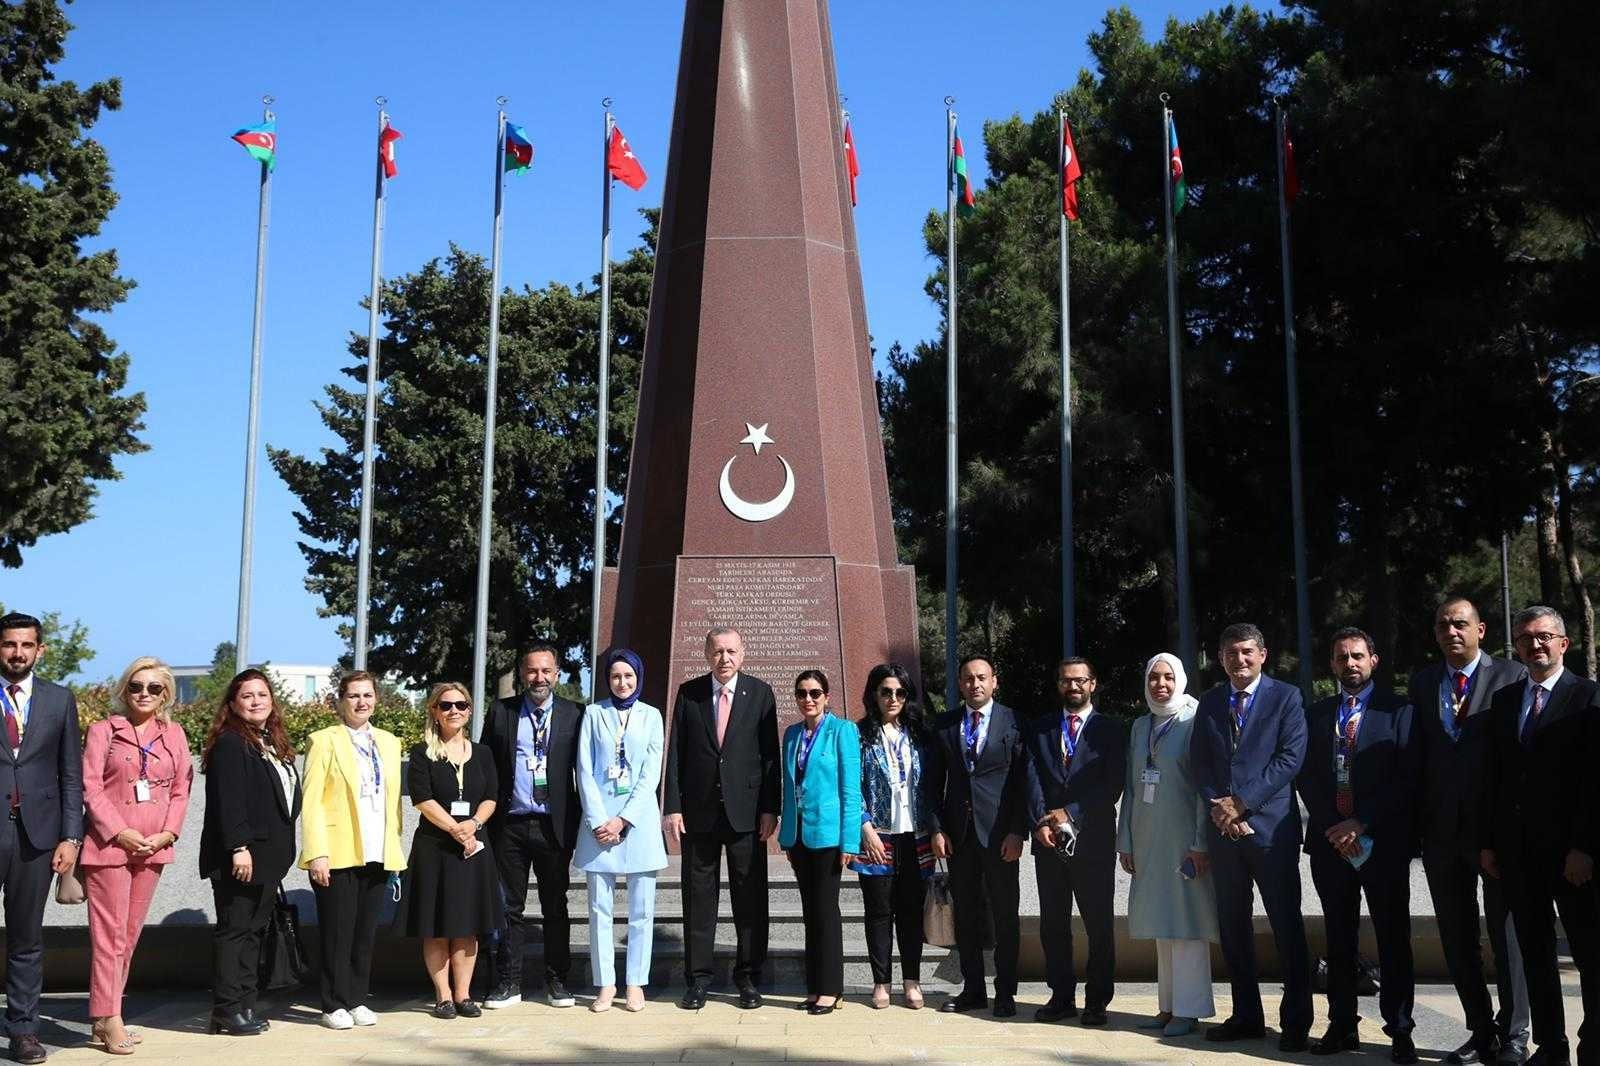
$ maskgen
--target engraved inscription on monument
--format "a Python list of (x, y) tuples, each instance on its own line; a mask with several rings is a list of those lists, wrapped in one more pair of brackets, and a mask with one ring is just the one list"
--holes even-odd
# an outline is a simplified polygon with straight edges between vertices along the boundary
[(821, 668), (830, 678), (835, 711), (845, 706), (840, 684), (843, 679), (838, 598), (834, 560), (830, 557), (678, 557), (671, 676), (674, 685), (706, 671), (704, 640), (706, 632), (715, 625), (730, 625), (739, 630), (746, 644), (745, 672), (766, 681), (777, 694), (780, 719), (786, 722), (797, 717), (790, 694), (796, 674), (807, 668)]

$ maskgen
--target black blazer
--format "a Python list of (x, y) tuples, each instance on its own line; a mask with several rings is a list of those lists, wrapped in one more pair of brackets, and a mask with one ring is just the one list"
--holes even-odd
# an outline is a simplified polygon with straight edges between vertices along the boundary
[(941, 799), (933, 806), (937, 823), (932, 829), (946, 833), (952, 846), (958, 846), (964, 838), (970, 820), (981, 847), (997, 846), (1007, 833), (1026, 837), (1029, 831), (1028, 811), (1027, 728), (1014, 710), (995, 702), (991, 707), (987, 733), (972, 774), (967, 773), (961, 724), (969, 712), (963, 703), (956, 714), (947, 716), (936, 732), (942, 748), (943, 782), (936, 782), (933, 794)]
[(1526, 677), (1526, 667), (1513, 660), (1496, 659), (1484, 653), (1472, 678), (1467, 715), (1458, 739), (1451, 738), (1441, 722), (1441, 688), (1446, 666), (1441, 662), (1412, 673), (1408, 688), (1415, 715), (1414, 728), (1420, 755), (1416, 820), (1422, 850), (1452, 852), (1469, 857), (1475, 869), (1479, 851), (1477, 821), (1486, 758), (1490, 702), (1496, 692), (1508, 686), (1519, 686)]
[(206, 780), (206, 802), (199, 854), (199, 872), (202, 877), (231, 876), (233, 849), (248, 845), (254, 867), (249, 885), (272, 885), (278, 883), (293, 865), (296, 855), (294, 824), (302, 805), (299, 771), (292, 773), (293, 801), (286, 803), (280, 779), (260, 750), (235, 732), (225, 731), (218, 735), (203, 769)]
[(1575, 849), (1600, 857), (1600, 824), (1597, 820), (1595, 776), (1600, 747), (1600, 686), (1564, 669), (1534, 729), (1531, 747), (1524, 749), (1518, 738), (1521, 701), (1529, 680), (1502, 689), (1492, 698), (1479, 823), (1480, 848), (1496, 851), (1499, 865), (1554, 864), (1557, 871), (1568, 850)]
[(1080, 730), (1076, 751), (1069, 766), (1062, 761), (1060, 714), (1041, 717), (1027, 739), (1027, 776), (1028, 812), (1031, 823), (1038, 826), (1049, 810), (1064, 809), (1079, 832), (1075, 855), (1114, 853), (1117, 821), (1116, 805), (1123, 791), (1126, 777), (1128, 731), (1124, 722), (1095, 708)]
[[(584, 707), (560, 696), (552, 696), (546, 769), (549, 795), (547, 807), (559, 846), (570, 851), (576, 846), (581, 807), (577, 792), (577, 768), (579, 737)], [(494, 701), (486, 717), (479, 742), (492, 752), (498, 783), (495, 814), (491, 817), (491, 827), (497, 830), (509, 814), (514, 786), (518, 719), (522, 711), (524, 696), (519, 695)]]
[[(1364, 824), (1374, 843), (1374, 860), (1408, 862), (1412, 852), (1414, 799), (1420, 751), (1416, 738), (1415, 709), (1409, 700), (1381, 687), (1375, 687), (1359, 724), (1351, 773), (1354, 809), (1353, 817)], [(1333, 854), (1325, 832), (1343, 819), (1336, 807), (1337, 782), (1335, 760), (1339, 749), (1336, 733), (1341, 694), (1314, 702), (1309, 711), (1306, 756), (1295, 784), (1307, 811), (1305, 852)]]
[(1306, 717), (1300, 690), (1294, 686), (1263, 675), (1244, 730), (1235, 744), (1230, 681), (1211, 688), (1200, 697), (1191, 739), (1191, 763), (1198, 788), (1207, 801), (1236, 794), (1248, 808), (1247, 820), (1255, 834), (1240, 839), (1239, 844), (1259, 847), (1288, 846), (1298, 850), (1302, 841), (1300, 811), (1294, 799), (1294, 782), (1304, 762), (1306, 746)]
[(22, 746), (14, 758), (8, 745), (0, 739), (0, 803), (6, 803), (14, 788), (21, 797), (20, 817), (30, 843), (38, 849), (51, 850), (65, 838), (84, 838), (81, 743), (76, 700), (69, 689), (35, 677)]
[(719, 812), (725, 812), (729, 825), (738, 833), (754, 831), (759, 814), (780, 815), (780, 764), (776, 701), (771, 687), (757, 678), (741, 673), (736, 678), (733, 701), (724, 746), (719, 750), (716, 740), (716, 709), (712, 700), (712, 675), (705, 674), (683, 683), (677, 692), (672, 713), (662, 809), (664, 815), (682, 814), (688, 832), (705, 833), (717, 829)]

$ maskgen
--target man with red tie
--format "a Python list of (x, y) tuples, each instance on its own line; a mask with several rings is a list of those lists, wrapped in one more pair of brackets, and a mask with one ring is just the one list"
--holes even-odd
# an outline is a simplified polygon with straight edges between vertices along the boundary
[(1557, 910), (1580, 981), (1582, 1010), (1577, 1058), (1579, 1066), (1600, 1065), (1600, 908), (1594, 878), (1595, 859), (1600, 853), (1600, 814), (1594, 777), (1600, 754), (1600, 684), (1564, 669), (1563, 657), (1570, 644), (1561, 615), (1549, 606), (1532, 606), (1518, 613), (1513, 622), (1514, 644), (1529, 673), (1524, 683), (1501, 690), (1492, 701), (1480, 836), (1483, 871), (1503, 881), (1522, 951), (1536, 1048), (1527, 1066), (1565, 1066), (1570, 1060), (1554, 923)]
[(1329, 1024), (1325, 1035), (1311, 1045), (1312, 1054), (1325, 1055), (1358, 1048), (1357, 973), (1361, 897), (1364, 892), (1376, 937), (1381, 972), (1380, 1011), (1392, 1043), (1391, 1062), (1407, 1064), (1419, 1061), (1412, 1036), (1414, 977), (1409, 921), (1409, 866), (1412, 850), (1414, 781), (1418, 764), (1413, 707), (1409, 700), (1373, 683), (1373, 674), (1379, 662), (1371, 636), (1361, 629), (1347, 626), (1332, 634), (1330, 666), (1340, 685), (1335, 695), (1314, 703), (1309, 710), (1306, 758), (1295, 784), (1308, 813), (1305, 849), (1323, 909), (1327, 944)]

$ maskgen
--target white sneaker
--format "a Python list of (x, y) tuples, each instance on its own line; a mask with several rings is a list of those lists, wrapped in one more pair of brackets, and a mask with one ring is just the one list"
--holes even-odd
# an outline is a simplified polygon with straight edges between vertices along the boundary
[(356, 1026), (373, 1026), (377, 1024), (377, 1018), (374, 1012), (363, 1003), (352, 1009), (349, 1013), (351, 1019)]
[(341, 1008), (332, 1012), (322, 1013), (320, 1021), (324, 1027), (335, 1030), (349, 1030), (355, 1025), (351, 1012)]

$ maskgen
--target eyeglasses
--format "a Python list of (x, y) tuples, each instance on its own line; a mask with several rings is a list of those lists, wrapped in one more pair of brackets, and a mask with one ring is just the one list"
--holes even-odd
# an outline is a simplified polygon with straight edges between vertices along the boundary
[(165, 685), (159, 682), (143, 683), (134, 681), (127, 684), (126, 688), (128, 695), (141, 695), (147, 693), (152, 696), (160, 697), (165, 691)]
[(797, 688), (795, 691), (796, 700), (817, 701), (821, 700), (828, 694), (820, 688), (811, 688), (803, 689)]
[(880, 687), (877, 691), (878, 697), (885, 700), (904, 701), (908, 698), (905, 690), (901, 688)]
[(1528, 633), (1524, 632), (1515, 638), (1514, 643), (1519, 646), (1531, 646), (1536, 644), (1541, 647), (1547, 646), (1559, 639), (1565, 639), (1565, 634), (1561, 634), (1546, 632)]
[(441, 700), (438, 705), (438, 708), (446, 712), (459, 711), (469, 711), (471, 706), (470, 701), (466, 700)]
[(1065, 677), (1060, 679), (1061, 684), (1071, 687), (1083, 687), (1093, 683), (1095, 679), (1091, 677)]

